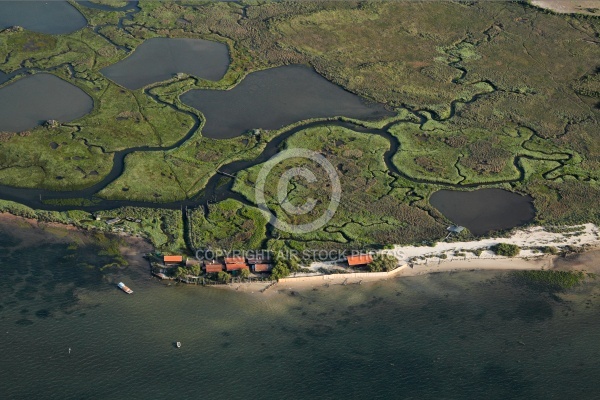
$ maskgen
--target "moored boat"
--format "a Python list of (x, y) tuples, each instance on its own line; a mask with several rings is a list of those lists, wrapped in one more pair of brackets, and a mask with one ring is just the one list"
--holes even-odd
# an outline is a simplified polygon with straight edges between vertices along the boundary
[(168, 276), (161, 272), (152, 272), (153, 275), (163, 280), (172, 280), (173, 278), (168, 277)]
[(176, 346), (177, 348), (181, 348), (181, 342), (177, 341), (179, 342), (176, 342)]
[(118, 287), (126, 293), (128, 294), (132, 294), (133, 292), (133, 290), (132, 290), (128, 287), (122, 282), (119, 282)]

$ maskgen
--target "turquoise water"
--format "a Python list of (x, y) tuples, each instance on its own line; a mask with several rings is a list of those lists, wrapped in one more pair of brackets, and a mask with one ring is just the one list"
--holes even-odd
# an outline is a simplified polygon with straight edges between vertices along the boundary
[[(600, 285), (590, 282), (565, 294), (540, 293), (516, 283), (509, 274), (468, 272), (405, 278), (371, 284), (295, 289), (280, 287), (265, 295), (190, 286), (167, 286), (148, 277), (147, 266), (131, 260), (129, 268), (97, 268), (111, 262), (111, 256), (98, 256), (98, 242), (76, 233), (67, 234), (56, 229), (46, 231), (4, 223), (0, 228), (0, 303), (0, 377), (0, 392), (5, 399), (76, 399), (167, 398), (244, 399), (435, 398), (597, 398), (600, 363)], [(136, 292), (130, 297), (114, 287), (121, 279)], [(175, 340), (183, 343), (181, 350), (174, 347)]]

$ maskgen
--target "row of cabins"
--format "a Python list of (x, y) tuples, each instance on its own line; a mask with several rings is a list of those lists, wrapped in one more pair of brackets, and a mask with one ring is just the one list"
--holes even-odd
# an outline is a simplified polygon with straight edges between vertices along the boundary
[[(203, 264), (202, 267), (206, 273), (217, 273), (222, 271), (233, 272), (244, 270), (249, 270), (255, 273), (268, 273), (272, 271), (273, 265), (270, 259), (262, 257), (256, 258), (234, 257), (225, 257), (222, 263), (213, 261), (206, 261), (202, 264), (199, 260), (192, 258), (187, 258), (185, 262), (185, 266), (189, 267), (193, 265), (198, 265)], [(347, 263), (351, 267), (365, 266), (373, 261), (372, 255), (368, 254), (346, 256)], [(183, 256), (177, 255), (164, 255), (163, 260), (164, 266), (171, 267), (179, 266), (184, 264), (184, 260)]]
[[(244, 257), (226, 257), (223, 263), (212, 261), (205, 261), (203, 264), (203, 268), (206, 273), (217, 273), (221, 271), (233, 272), (243, 270), (243, 269), (250, 270), (255, 273), (264, 273), (271, 272), (273, 265), (271, 264), (269, 259), (263, 258), (247, 259)], [(175, 266), (183, 264), (183, 256), (163, 256), (163, 262), (165, 266)], [(192, 258), (187, 258), (185, 265), (188, 266), (197, 265), (201, 263), (200, 261)]]

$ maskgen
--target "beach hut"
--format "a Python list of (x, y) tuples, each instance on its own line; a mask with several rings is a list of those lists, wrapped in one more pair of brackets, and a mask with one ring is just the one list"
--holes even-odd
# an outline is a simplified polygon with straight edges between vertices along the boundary
[(245, 257), (241, 257), (240, 256), (236, 257), (225, 257), (224, 262), (225, 260), (225, 264), (241, 264), (239, 263), (245, 264), (246, 262), (246, 261)]
[(366, 265), (372, 262), (373, 261), (373, 257), (371, 255), (367, 254), (360, 254), (362, 255), (357, 255), (347, 256), (347, 262), (349, 266), (355, 266)]
[(247, 261), (249, 265), (262, 264), (267, 264), (271, 263), (271, 258), (269, 254), (256, 254), (255, 256), (251, 257), (249, 257)]
[(273, 266), (272, 264), (264, 263), (257, 263), (253, 265), (253, 271), (256, 273), (267, 272), (271, 272), (273, 268)]
[(447, 230), (451, 233), (453, 233), (458, 234), (462, 232), (465, 228), (461, 226), (456, 225), (452, 225), (447, 228)]
[(166, 265), (175, 265), (183, 263), (183, 256), (173, 255), (167, 255), (163, 256), (163, 263)]
[(231, 264), (226, 264), (226, 271), (230, 272), (234, 271), (238, 271), (244, 269), (249, 269), (248, 265), (245, 263), (229, 263)]
[(223, 270), (223, 264), (217, 263), (208, 263), (210, 264), (205, 264), (205, 272), (208, 273), (217, 273)]

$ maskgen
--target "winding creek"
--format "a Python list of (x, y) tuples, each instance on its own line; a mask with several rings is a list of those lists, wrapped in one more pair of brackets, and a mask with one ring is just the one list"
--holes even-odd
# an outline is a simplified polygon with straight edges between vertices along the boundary
[[(239, 172), (264, 162), (277, 153), (285, 140), (297, 132), (314, 127), (335, 126), (363, 133), (381, 136), (389, 142), (389, 150), (384, 153), (384, 160), (390, 175), (418, 184), (431, 184), (447, 189), (477, 188), (521, 181), (526, 174), (520, 163), (521, 159), (557, 161), (559, 165), (543, 175), (547, 177), (571, 159), (573, 155), (566, 153), (548, 154), (547, 158), (522, 155), (515, 157), (513, 163), (520, 177), (474, 184), (448, 183), (411, 177), (400, 171), (391, 158), (402, 148), (398, 138), (387, 131), (390, 127), (402, 121), (396, 120), (381, 128), (368, 128), (358, 123), (349, 122), (335, 116), (341, 115), (359, 120), (379, 119), (393, 115), (379, 104), (369, 104), (359, 97), (328, 81), (313, 70), (304, 66), (292, 65), (252, 73), (230, 91), (210, 90), (195, 90), (182, 94), (181, 100), (206, 115), (205, 136), (213, 138), (235, 137), (250, 129), (277, 129), (295, 122), (313, 118), (311, 122), (300, 123), (283, 131), (269, 142), (258, 157), (250, 161), (236, 161), (223, 165), (209, 180), (204, 190), (187, 200), (164, 203), (100, 199), (96, 194), (122, 175), (126, 156), (135, 152), (165, 151), (178, 148), (195, 134), (201, 125), (201, 121), (196, 114), (164, 101), (151, 93), (148, 87), (143, 92), (158, 102), (193, 118), (194, 124), (185, 136), (172, 146), (166, 147), (138, 146), (113, 153), (113, 165), (109, 173), (98, 183), (82, 190), (64, 191), (18, 188), (0, 185), (0, 195), (3, 199), (15, 201), (36, 209), (60, 211), (75, 209), (94, 211), (129, 206), (176, 209), (201, 207), (209, 203), (232, 198), (252, 206), (245, 198), (232, 190), (234, 176)], [(186, 72), (201, 78), (221, 79), (229, 64), (227, 48), (219, 43), (200, 40), (156, 38), (143, 43), (130, 57), (102, 71), (108, 76), (126, 87), (133, 88), (170, 78), (175, 72)], [(513, 195), (525, 200), (522, 213), (507, 222), (483, 223), (481, 229), (439, 203), (439, 199), (446, 199), (452, 193), (462, 193), (477, 201), (491, 193), (483, 190), (468, 192), (439, 191), (431, 197), (431, 204), (455, 223), (467, 226), (476, 234), (492, 229), (503, 229), (530, 221), (535, 215), (530, 199), (505, 190), (494, 189), (499, 199)], [(430, 119), (442, 122), (455, 116), (457, 104), (469, 104), (500, 89), (488, 80), (469, 84), (485, 84), (486, 89), (467, 100), (455, 100), (451, 102), (448, 116), (442, 116), (428, 109), (407, 109), (422, 125)], [(132, 19), (134, 14), (141, 10), (136, 1), (119, 8), (79, 1), (82, 6), (101, 9), (126, 12), (117, 25), (124, 30), (123, 21)], [(175, 59), (136, 77), (126, 70), (140, 72), (143, 66), (170, 50), (174, 49)], [(210, 53), (213, 61), (200, 66), (191, 65), (200, 58), (181, 56), (195, 44), (200, 44), (197, 55)], [(83, 199), (86, 203), (82, 206), (48, 204), (46, 200)], [(468, 72), (455, 61), (452, 66), (462, 73), (455, 82), (464, 80)], [(28, 70), (21, 70), (8, 74), (0, 73), (0, 83)], [(456, 203), (454, 208), (469, 209), (463, 204), (473, 204), (473, 200)], [(66, 121), (74, 118), (56, 116), (38, 118)], [(5, 90), (17, 85), (18, 81), (1, 88)], [(239, 110), (231, 119), (231, 109)], [(186, 66), (199, 68), (186, 71)], [(99, 34), (101, 25), (93, 29)]]
[[(338, 119), (327, 119), (300, 124), (284, 131), (269, 142), (263, 151), (256, 159), (249, 161), (234, 161), (219, 168), (221, 174), (217, 173), (210, 178), (204, 190), (192, 198), (182, 201), (163, 203), (99, 199), (96, 194), (123, 174), (125, 157), (134, 152), (166, 151), (180, 146), (194, 135), (200, 125), (200, 119), (193, 113), (161, 100), (150, 93), (150, 88), (143, 91), (155, 100), (189, 116), (195, 120), (194, 125), (182, 139), (170, 147), (155, 147), (143, 146), (128, 149), (114, 153), (113, 166), (108, 175), (100, 182), (85, 189), (73, 191), (57, 191), (0, 186), (1, 198), (18, 202), (37, 209), (60, 211), (75, 209), (94, 211), (129, 206), (176, 209), (202, 206), (210, 202), (216, 202), (231, 198), (252, 206), (244, 197), (232, 191), (233, 180), (224, 174), (235, 176), (238, 172), (259, 164), (263, 163), (278, 152), (283, 142), (296, 133), (306, 129), (323, 126), (336, 126), (367, 134), (374, 134), (385, 138), (391, 145), (384, 155), (384, 161), (392, 176), (400, 177), (415, 183), (433, 184), (449, 188), (481, 187), (520, 181), (524, 177), (524, 172), (519, 163), (520, 157), (536, 159), (530, 156), (515, 157), (515, 166), (520, 172), (520, 178), (477, 184), (462, 185), (442, 183), (431, 180), (413, 178), (402, 172), (393, 162), (392, 158), (401, 147), (398, 138), (387, 131), (390, 127), (402, 121), (396, 120), (381, 128), (368, 128), (359, 124)], [(47, 204), (45, 200), (70, 199), (74, 198), (86, 200), (94, 204), (82, 206)], [(423, 124), (425, 118), (422, 113), (418, 113)], [(495, 225), (492, 229), (502, 229)], [(446, 216), (451, 217), (442, 211)]]

